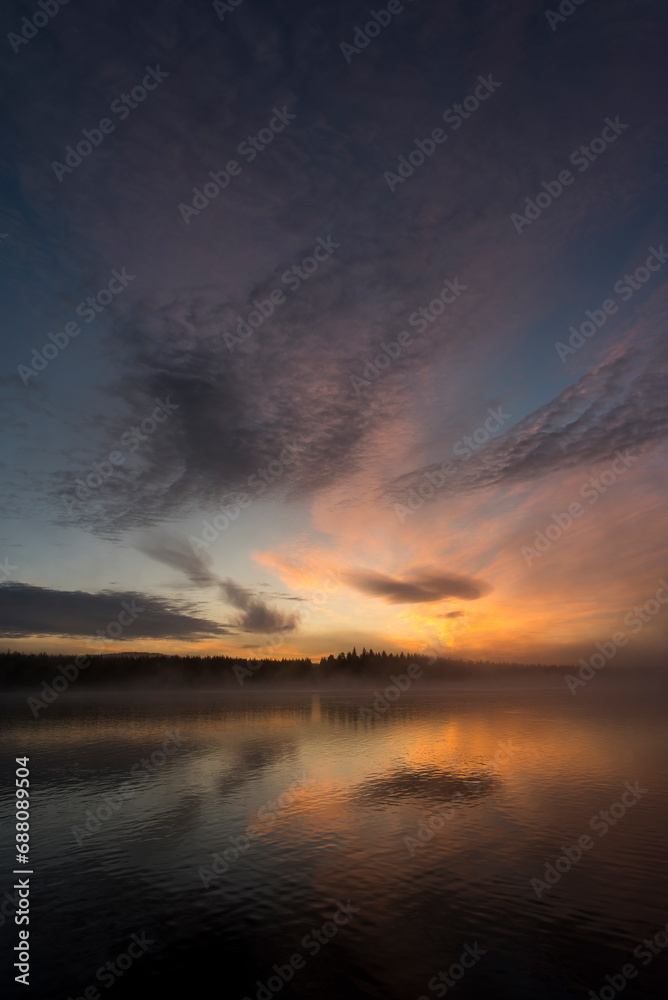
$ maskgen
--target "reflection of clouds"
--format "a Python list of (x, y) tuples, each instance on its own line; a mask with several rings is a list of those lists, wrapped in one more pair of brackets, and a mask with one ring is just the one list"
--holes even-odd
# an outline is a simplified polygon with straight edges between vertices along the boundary
[(222, 796), (232, 794), (245, 786), (250, 777), (245, 768), (240, 766), (227, 771), (218, 782), (218, 790)]
[(205, 807), (200, 796), (194, 793), (182, 792), (174, 800), (163, 805), (164, 799), (158, 804), (150, 803), (144, 812), (152, 811), (152, 815), (136, 814), (134, 819), (136, 823), (141, 822), (142, 839), (162, 839), (174, 835), (174, 830), (185, 831), (197, 831), (202, 821), (202, 815)]
[[(238, 762), (227, 769), (218, 782), (218, 789), (223, 796), (233, 793), (246, 785), (268, 769), (278, 764), (284, 765), (287, 758), (292, 758), (296, 751), (297, 745), (294, 740), (278, 738), (269, 738), (261, 740), (252, 740), (242, 744), (238, 749)], [(294, 775), (290, 780), (296, 780), (298, 776)]]
[(250, 771), (256, 771), (261, 770), (275, 763), (283, 762), (287, 754), (296, 752), (297, 744), (293, 739), (272, 738), (263, 740), (254, 740), (242, 745), (239, 750), (239, 754), (246, 768)]
[(453, 772), (431, 768), (400, 768), (381, 777), (372, 777), (354, 787), (351, 795), (364, 803), (386, 806), (408, 800), (443, 802), (458, 794), (464, 799), (473, 802), (495, 790), (499, 783), (498, 779), (485, 773), (470, 774), (465, 777)]

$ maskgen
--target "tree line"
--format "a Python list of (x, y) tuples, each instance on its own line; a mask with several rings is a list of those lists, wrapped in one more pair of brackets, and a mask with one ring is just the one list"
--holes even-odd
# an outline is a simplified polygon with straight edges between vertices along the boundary
[[(77, 684), (108, 687), (141, 685), (175, 687), (244, 686), (291, 683), (321, 685), (329, 681), (336, 683), (373, 681), (404, 672), (411, 663), (419, 663), (426, 681), (480, 678), (486, 676), (564, 673), (571, 669), (567, 666), (551, 666), (427, 656), (419, 653), (391, 653), (364, 649), (359, 654), (354, 646), (350, 651), (324, 657), (317, 661), (307, 658), (241, 659), (224, 655), (178, 655), (138, 652), (76, 656), (79, 667)], [(74, 662), (74, 654), (28, 653), (8, 650), (0, 655), (0, 687), (7, 689), (25, 688), (52, 679)]]

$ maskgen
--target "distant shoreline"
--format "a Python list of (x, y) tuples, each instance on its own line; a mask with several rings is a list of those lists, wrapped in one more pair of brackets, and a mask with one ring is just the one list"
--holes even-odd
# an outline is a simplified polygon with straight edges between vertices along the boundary
[[(414, 683), (415, 692), (450, 686), (517, 686), (518, 682), (544, 686), (559, 683), (575, 668), (573, 664), (553, 665), (464, 660), (455, 658), (436, 658), (423, 655), (364, 652), (361, 656), (346, 654), (314, 662), (309, 659), (241, 660), (226, 656), (175, 656), (145, 653), (76, 655), (8, 652), (0, 655), (0, 689), (5, 691), (51, 689), (57, 692), (67, 689), (148, 691), (154, 694), (159, 690), (248, 692), (253, 691), (304, 691), (340, 693), (368, 690), (387, 685), (393, 676), (405, 673), (410, 665), (419, 668), (420, 676)], [(625, 679), (639, 670), (609, 665), (604, 669), (607, 676)], [(644, 667), (643, 676), (661, 675), (659, 671)]]

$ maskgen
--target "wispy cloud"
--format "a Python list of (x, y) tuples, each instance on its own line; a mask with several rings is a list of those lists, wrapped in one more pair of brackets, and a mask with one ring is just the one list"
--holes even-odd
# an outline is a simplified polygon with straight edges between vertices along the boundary
[(145, 537), (138, 542), (137, 548), (148, 556), (185, 574), (195, 587), (216, 587), (223, 602), (242, 612), (234, 625), (242, 631), (262, 633), (289, 632), (297, 627), (299, 615), (295, 613), (285, 613), (267, 604), (261, 597), (230, 579), (223, 579), (213, 572), (203, 556), (195, 554), (188, 541), (160, 532)]
[[(582, 376), (578, 381), (479, 451), (460, 458), (447, 457), (450, 466), (438, 491), (440, 495), (458, 495), (535, 480), (558, 471), (593, 465), (614, 457), (616, 451), (629, 452), (635, 457), (646, 447), (668, 437), (668, 343), (663, 341), (647, 357), (632, 348), (615, 359)], [(401, 502), (411, 490), (425, 483), (425, 474), (438, 472), (442, 463), (431, 463), (394, 479), (381, 493), (386, 503)]]
[(356, 572), (345, 574), (344, 577), (350, 585), (364, 593), (381, 598), (391, 604), (408, 604), (433, 602), (453, 597), (465, 600), (475, 600), (490, 592), (492, 587), (483, 581), (457, 575), (445, 575), (423, 570), (410, 573), (403, 579), (398, 579), (375, 572)]

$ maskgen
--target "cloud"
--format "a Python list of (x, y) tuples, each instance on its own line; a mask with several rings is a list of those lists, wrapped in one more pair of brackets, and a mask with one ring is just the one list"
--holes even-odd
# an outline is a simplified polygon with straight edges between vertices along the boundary
[[(534, 15), (521, 8), (483, 18), (459, 11), (481, 44), (462, 53), (449, 8), (403, 13), (410, 49), (442, 68), (443, 77), (416, 78), (388, 33), (349, 67), (331, 40), (342, 29), (339, 11), (316, 4), (288, 18), (272, 3), (263, 9), (241, 48), (226, 32), (206, 34), (167, 4), (161, 10), (159, 51), (168, 65), (183, 31), (195, 31), (198, 72), (174, 74), (139, 112), (97, 151), (57, 192), (43, 183), (41, 171), (27, 170), (20, 187), (30, 195), (32, 214), (58, 222), (63, 205), (74, 229), (72, 243), (88, 259), (91, 233), (101, 260), (121, 262), (132, 245), (138, 273), (135, 285), (117, 305), (107, 347), (112, 391), (140, 418), (148, 400), (171, 394), (181, 409), (142, 451), (147, 468), (115, 473), (94, 500), (77, 506), (73, 483), (80, 469), (53, 475), (52, 488), (76, 502), (68, 522), (111, 536), (196, 510), (219, 509), (229, 491), (248, 489), (248, 478), (278, 459), (288, 441), (302, 440), (305, 449), (264, 492), (264, 498), (313, 494), (356, 471), (389, 416), (407, 412), (413, 390), (422, 391), (425, 370), (436, 370), (473, 341), (483, 356), (498, 338), (512, 352), (518, 329), (542, 325), (552, 308), (544, 278), (558, 272), (565, 297), (576, 293), (558, 257), (586, 220), (587, 231), (610, 212), (609, 171), (623, 178), (625, 157), (632, 157), (637, 189), (651, 192), (661, 175), (623, 143), (596, 164), (598, 184), (578, 186), (521, 239), (508, 220), (543, 176), (554, 176), (587, 120), (601, 122), (601, 93), (591, 89), (587, 70), (569, 71), (559, 92), (578, 109), (576, 116), (535, 113), (554, 100), (553, 73), (531, 67), (531, 99), (517, 104), (507, 82), (528, 72), (517, 42)], [(382, 176), (417, 133), (440, 122), (445, 105), (462, 98), (481, 72), (480, 57), (490, 44), (500, 55), (495, 69), (504, 86), (421, 170), (391, 195)], [(41, 77), (25, 81), (32, 116), (17, 116), (29, 164), (50, 160), (99, 109), (97, 90), (75, 75), (60, 83), (64, 122), (39, 100)], [(287, 103), (298, 118), (187, 228), (176, 207), (246, 136), (265, 124), (274, 103)], [(360, 397), (350, 385), (385, 341), (394, 341), (413, 311), (434, 299), (446, 276), (458, 275), (470, 291), (430, 327)], [(155, 44), (153, 20), (126, 48), (101, 63), (104, 80), (131, 81), (138, 53)], [(330, 234), (342, 247), (293, 293), (280, 276), (311, 253), (316, 238)], [(288, 297), (247, 341), (230, 351), (224, 339), (277, 287)], [(628, 43), (607, 37), (606, 84), (618, 86), (611, 68)], [(659, 42), (634, 24), (636, 51), (653, 50)], [(102, 14), (88, 29), (115, 38), (116, 22)], [(304, 89), (300, 59), (318, 67)], [(248, 7), (233, 19), (236, 30), (246, 23)], [(99, 280), (85, 270), (87, 291)], [(224, 249), (220, 247), (220, 224), (225, 219)], [(541, 44), (551, 51), (549, 31)], [(111, 449), (100, 444), (100, 459)]]
[(287, 632), (295, 629), (299, 620), (298, 614), (285, 613), (267, 604), (257, 595), (230, 579), (222, 579), (212, 572), (204, 557), (195, 553), (188, 542), (163, 532), (157, 532), (140, 540), (137, 545), (138, 550), (156, 560), (183, 572), (196, 587), (217, 587), (224, 602), (243, 613), (235, 623), (236, 627), (244, 631), (262, 633)]
[(426, 483), (426, 473), (444, 476), (436, 495), (462, 495), (497, 486), (503, 487), (534, 480), (557, 471), (592, 465), (615, 458), (616, 451), (630, 452), (631, 460), (639, 455), (639, 451), (668, 437), (668, 396), (665, 390), (665, 380), (668, 375), (668, 344), (663, 342), (646, 356), (633, 349), (587, 373), (552, 400), (532, 413), (479, 451), (455, 460), (446, 455), (451, 467), (447, 473), (441, 473), (441, 463), (432, 463), (398, 477), (380, 491), (387, 504), (405, 501), (411, 491)]
[(235, 634), (230, 628), (217, 622), (194, 615), (195, 606), (186, 602), (172, 601), (135, 592), (116, 592), (106, 591), (95, 594), (78, 591), (61, 591), (19, 583), (0, 584), (0, 635), (7, 638), (22, 638), (26, 636), (63, 636), (80, 637), (91, 636), (96, 642), (98, 630), (106, 631), (108, 626), (117, 621), (130, 608), (131, 623), (125, 627), (119, 638), (133, 641), (141, 638), (195, 640), (206, 636)]
[(388, 603), (392, 604), (433, 602), (453, 597), (465, 600), (475, 600), (490, 592), (492, 588), (487, 583), (468, 577), (453, 575), (444, 575), (423, 571), (403, 580), (390, 577), (377, 572), (358, 572), (346, 574), (345, 578), (355, 588), (365, 593), (382, 598)]
[(135, 547), (141, 552), (159, 562), (183, 572), (196, 587), (210, 587), (218, 584), (218, 578), (211, 570), (205, 556), (196, 554), (190, 544), (165, 532), (157, 532), (140, 538)]

